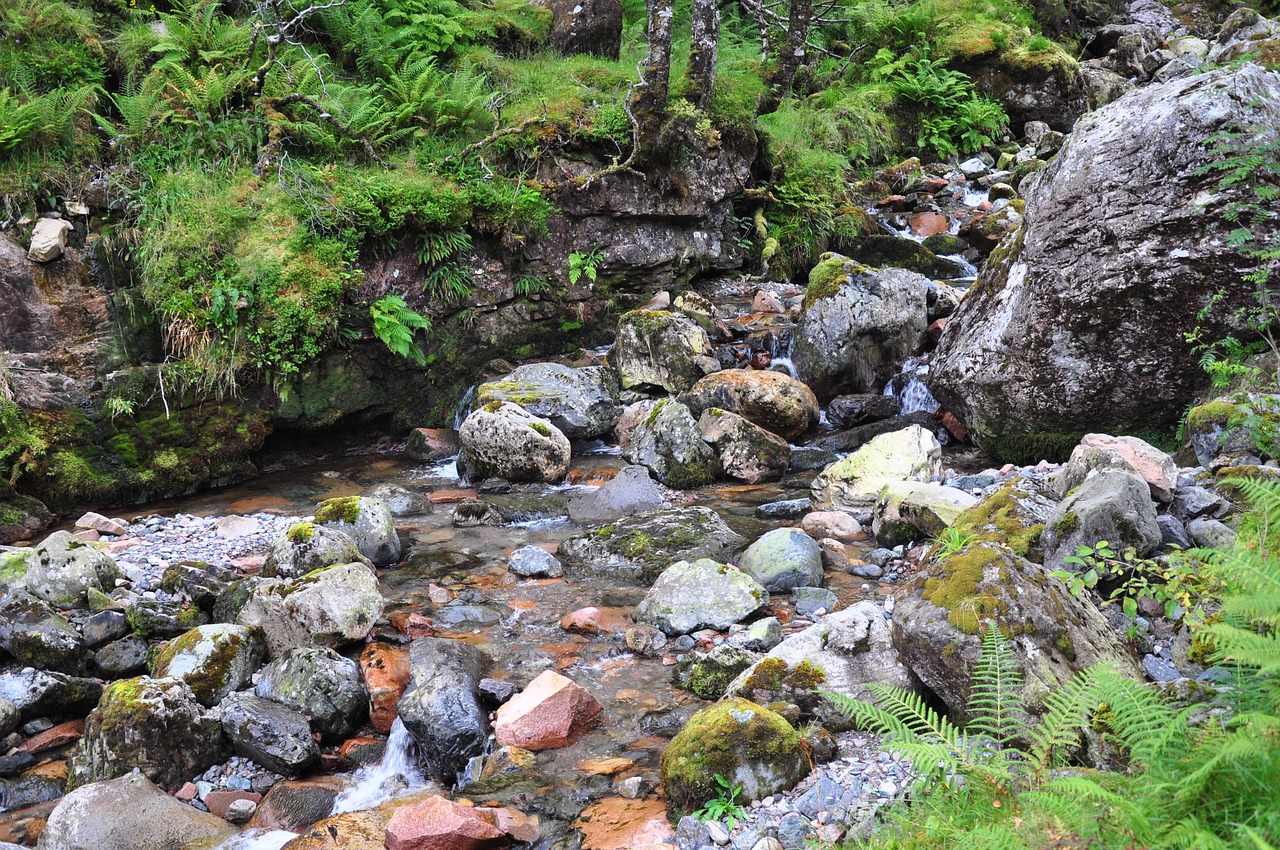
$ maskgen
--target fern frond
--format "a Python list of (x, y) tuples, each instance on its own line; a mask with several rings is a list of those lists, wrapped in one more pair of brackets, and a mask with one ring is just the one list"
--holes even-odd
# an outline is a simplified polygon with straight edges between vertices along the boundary
[(1010, 642), (999, 627), (993, 621), (988, 623), (982, 645), (980, 658), (973, 672), (968, 708), (972, 718), (967, 727), (968, 732), (986, 735), (1002, 745), (1006, 745), (1025, 730), (1024, 706), (1021, 697), (1022, 673)]

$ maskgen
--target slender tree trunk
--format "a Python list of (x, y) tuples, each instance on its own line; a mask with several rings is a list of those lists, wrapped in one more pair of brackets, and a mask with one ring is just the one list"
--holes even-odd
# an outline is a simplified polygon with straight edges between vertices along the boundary
[(718, 44), (720, 25), (718, 0), (693, 0), (691, 46), (687, 74), (690, 84), (690, 99), (699, 110), (706, 110), (710, 102), (714, 86), (718, 54)]
[(787, 32), (779, 51), (777, 59), (767, 77), (768, 88), (759, 108), (759, 115), (776, 111), (782, 100), (789, 91), (796, 72), (806, 57), (806, 45), (813, 14), (812, 0), (791, 0)]
[(628, 96), (627, 111), (633, 125), (634, 135), (634, 151), (628, 162), (642, 163), (652, 155), (665, 117), (669, 92), (673, 21), (673, 0), (648, 0), (648, 22), (647, 31), (649, 46), (648, 55), (639, 67), (640, 81), (632, 86)]

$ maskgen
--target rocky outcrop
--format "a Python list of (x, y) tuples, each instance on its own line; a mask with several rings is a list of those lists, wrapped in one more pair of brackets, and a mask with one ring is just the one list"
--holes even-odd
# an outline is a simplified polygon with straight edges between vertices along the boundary
[[(1211, 138), (1230, 126), (1280, 127), (1280, 74), (1249, 64), (1142, 88), (1081, 119), (1057, 157), (1027, 188), (1024, 225), (996, 250), (979, 280), (947, 324), (931, 364), (928, 386), (943, 405), (966, 423), (971, 436), (996, 458), (1028, 461), (1067, 455), (1084, 433), (1164, 426), (1174, 422), (1205, 378), (1182, 334), (1198, 325), (1210, 339), (1231, 331), (1230, 312), (1252, 302), (1252, 288), (1240, 275), (1251, 265), (1226, 238), (1234, 226), (1220, 214), (1232, 193), (1217, 191), (1217, 177), (1200, 170), (1223, 155), (1214, 153)], [(1203, 321), (1198, 315), (1220, 288), (1226, 296)]]
[(530, 414), (547, 420), (571, 440), (595, 439), (608, 433), (616, 423), (621, 409), (618, 403), (618, 381), (612, 370), (597, 366), (574, 368), (550, 362), (522, 365), (511, 373), (481, 384), (476, 392), (475, 404), (478, 408), (495, 401), (517, 404)]
[(819, 407), (813, 391), (803, 383), (780, 372), (751, 369), (730, 369), (714, 373), (699, 380), (690, 390), (679, 397), (696, 418), (706, 411), (717, 408), (737, 414), (763, 429), (788, 440), (796, 439), (818, 425)]
[(603, 526), (582, 536), (562, 541), (557, 554), (571, 575), (605, 575), (621, 579), (651, 582), (668, 566), (679, 559), (706, 558), (723, 561), (747, 541), (729, 527), (714, 510), (698, 506), (668, 508), (634, 515)]
[(660, 575), (633, 615), (637, 621), (652, 623), (668, 635), (679, 636), (704, 628), (723, 630), (755, 613), (768, 602), (768, 592), (747, 573), (707, 558), (692, 561), (680, 561), (672, 565)]
[(532, 415), (516, 404), (494, 401), (472, 412), (463, 423), (459, 433), (462, 449), (459, 460), (479, 478), (497, 477), (516, 482), (555, 482), (565, 478), (571, 453), (571, 446), (565, 435), (548, 420)]
[(453, 785), (469, 759), (484, 752), (488, 733), (487, 713), (480, 700), (479, 683), (489, 660), (479, 649), (464, 643), (440, 638), (418, 638), (410, 646), (410, 684), (397, 705), (400, 718), (419, 746), (422, 760), (429, 774), (446, 785)]

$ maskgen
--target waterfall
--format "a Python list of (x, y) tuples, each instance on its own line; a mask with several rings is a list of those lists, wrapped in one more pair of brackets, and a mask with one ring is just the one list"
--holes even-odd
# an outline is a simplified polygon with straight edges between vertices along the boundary
[(456, 408), (452, 424), (453, 431), (459, 430), (469, 413), (477, 388), (477, 384), (472, 384), (465, 392), (459, 401)]
[(923, 380), (928, 374), (928, 360), (922, 357), (911, 357), (903, 365), (902, 372), (889, 381), (885, 388), (884, 393), (899, 400), (901, 408), (900, 413), (904, 415), (910, 413), (920, 411), (932, 412), (938, 408), (939, 404), (929, 391)]
[(382, 759), (377, 763), (361, 767), (350, 776), (349, 783), (335, 801), (332, 814), (370, 809), (389, 799), (399, 796), (404, 792), (426, 786), (426, 780), (418, 763), (418, 752), (416, 742), (398, 717), (393, 723)]

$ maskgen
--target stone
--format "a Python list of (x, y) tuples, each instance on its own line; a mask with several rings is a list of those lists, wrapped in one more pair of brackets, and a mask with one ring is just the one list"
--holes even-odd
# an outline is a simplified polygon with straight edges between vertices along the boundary
[(212, 527), (216, 536), (221, 539), (241, 539), (258, 533), (262, 530), (259, 522), (251, 517), (231, 515), (221, 517), (214, 522)]
[(676, 834), (668, 822), (668, 808), (665, 801), (654, 799), (630, 800), (619, 796), (605, 798), (583, 809), (572, 829), (582, 833), (582, 850), (667, 850)]
[(26, 590), (26, 576), (30, 568), (38, 562), (38, 554), (34, 548), (0, 546), (0, 596), (8, 592)]
[(516, 482), (553, 483), (563, 479), (567, 471), (572, 448), (565, 435), (547, 420), (533, 415), (517, 405), (506, 402), (492, 402), (470, 413), (459, 431), (462, 448), (460, 458), (474, 473), (477, 478), (497, 477)]
[(588, 635), (598, 634), (600, 630), (600, 610), (593, 606), (588, 606), (566, 614), (560, 621), (560, 627), (565, 631), (573, 633)]
[(103, 677), (109, 679), (127, 678), (145, 672), (148, 666), (147, 657), (149, 646), (144, 639), (131, 635), (112, 642), (98, 650), (94, 655), (94, 664)]
[(362, 495), (367, 498), (380, 500), (386, 505), (393, 517), (398, 518), (409, 516), (416, 516), (432, 512), (433, 506), (423, 492), (413, 490), (391, 482), (384, 482), (366, 490)]
[(367, 702), (360, 681), (360, 669), (356, 662), (341, 656), (329, 648), (296, 647), (285, 652), (262, 669), (254, 688), (255, 695), (289, 708), (309, 718), (311, 729), (332, 740), (341, 739), (354, 732), (365, 713)]
[[(922, 410), (912, 412), (869, 423), (826, 435), (814, 441), (814, 447), (825, 449), (828, 453), (840, 455), (856, 451), (878, 436), (899, 431), (917, 425), (931, 431), (935, 430), (938, 424), (938, 419), (933, 413)], [(825, 462), (818, 464), (814, 467), (820, 469), (831, 461), (829, 457)], [(793, 451), (793, 459), (797, 452)]]
[(17, 706), (6, 699), (0, 699), (0, 739), (3, 739), (13, 732), (20, 726), (22, 717), (21, 713)]
[(783, 640), (781, 624), (776, 617), (766, 617), (750, 623), (745, 630), (730, 637), (729, 643), (747, 650), (755, 652), (767, 652), (779, 644)]
[(1195, 543), (1200, 547), (1224, 550), (1230, 549), (1236, 541), (1236, 533), (1223, 523), (1217, 520), (1202, 518), (1197, 518), (1187, 523), (1187, 532)]
[(14, 673), (0, 673), (0, 700), (7, 702), (17, 709), (24, 722), (41, 717), (82, 716), (98, 703), (103, 691), (103, 685), (93, 679), (73, 676), (64, 673), (25, 669)]
[(575, 522), (583, 525), (607, 522), (658, 509), (667, 505), (666, 499), (646, 468), (637, 464), (624, 467), (609, 481), (592, 491), (575, 494), (570, 500), (568, 506), (569, 517)]
[(63, 219), (47, 218), (40, 218), (34, 226), (28, 252), (28, 259), (33, 262), (46, 263), (54, 260), (62, 256), (66, 247), (67, 233), (75, 228), (72, 223)]
[(81, 631), (86, 647), (97, 648), (126, 635), (129, 631), (125, 616), (121, 612), (112, 610), (103, 610), (90, 616), (81, 627)]
[(240, 830), (221, 818), (194, 808), (169, 796), (142, 774), (132, 773), (120, 777), (80, 787), (67, 794), (53, 810), (41, 835), (38, 846), (47, 850), (182, 850), (194, 846), (217, 846), (236, 835)]
[(187, 683), (196, 699), (205, 707), (213, 707), (231, 692), (245, 688), (265, 657), (265, 644), (258, 630), (249, 627), (226, 624), (200, 626), (165, 644), (156, 656), (151, 667), (152, 676), (156, 678), (177, 677)]
[[(1065, 457), (1085, 433), (1173, 425), (1207, 379), (1183, 335), (1198, 325), (1211, 340), (1226, 336), (1234, 309), (1253, 303), (1253, 287), (1240, 276), (1240, 255), (1226, 237), (1235, 226), (1196, 201), (1207, 189), (1202, 168), (1217, 157), (1209, 140), (1225, 125), (1280, 127), (1280, 74), (1249, 64), (1144, 87), (1081, 117), (1059, 155), (1024, 188), (1024, 224), (995, 254), (948, 324), (932, 357), (927, 382), (933, 395), (968, 427), (972, 438), (997, 460), (1024, 463)], [(1220, 288), (1227, 294), (1207, 318), (1198, 315)], [(1221, 209), (1235, 195), (1215, 191), (1214, 209)], [(1177, 245), (1169, 255), (1147, 251), (1151, 244)]]
[(755, 580), (769, 593), (786, 593), (797, 587), (820, 586), (823, 581), (823, 572), (821, 550), (813, 538), (799, 530), (791, 528), (780, 528), (767, 532), (749, 546), (739, 559), (738, 568)]
[(752, 369), (730, 369), (713, 373), (701, 379), (688, 392), (680, 394), (679, 399), (697, 417), (709, 410), (718, 409), (737, 414), (753, 424), (786, 440), (796, 439), (817, 426), (820, 412), (817, 399), (812, 390), (803, 383), (781, 372)]
[(361, 555), (376, 566), (384, 566), (396, 563), (400, 559), (401, 547), (393, 516), (386, 504), (378, 499), (363, 497), (342, 497), (323, 501), (316, 511), (315, 524), (345, 533), (354, 541)]
[(763, 707), (742, 699), (730, 698), (696, 712), (661, 754), (660, 773), (663, 787), (673, 806), (682, 811), (691, 811), (721, 794), (714, 777), (720, 776), (734, 785), (742, 785), (741, 800), (754, 801), (791, 788), (809, 773), (810, 767), (799, 735), (783, 717)]
[(369, 644), (361, 654), (359, 662), (364, 688), (368, 694), (370, 721), (375, 731), (381, 734), (388, 734), (398, 714), (397, 704), (410, 682), (409, 654), (407, 650), (376, 641)]
[(508, 568), (512, 573), (524, 577), (558, 577), (563, 575), (564, 569), (562, 564), (554, 555), (538, 546), (525, 546), (512, 553), (508, 560)]
[(1234, 11), (1223, 23), (1213, 43), (1209, 45), (1205, 60), (1209, 64), (1228, 63), (1245, 55), (1269, 49), (1273, 50), (1280, 39), (1280, 24), (1264, 17), (1252, 8), (1243, 7)]
[(962, 513), (978, 503), (977, 497), (958, 489), (930, 482), (905, 481), (885, 483), (875, 505), (875, 519), (871, 528), (881, 546), (890, 547), (921, 539), (934, 537), (955, 524)]
[(509, 402), (520, 406), (531, 415), (550, 422), (570, 440), (591, 440), (607, 435), (614, 427), (622, 410), (618, 401), (619, 383), (610, 369), (598, 366), (574, 368), (551, 362), (543, 362), (520, 366), (511, 373), (480, 384), (476, 391), (475, 406), (480, 407), (493, 402)]
[(553, 14), (548, 42), (557, 52), (567, 56), (583, 54), (590, 54), (613, 60), (619, 57), (623, 27), (623, 12), (620, 0), (538, 0), (537, 5), (550, 10)]
[(363, 639), (371, 633), (383, 611), (384, 603), (376, 578), (365, 564), (359, 562), (329, 567), (295, 580), (267, 579), (255, 584), (236, 619), (237, 624), (258, 627), (263, 633), (270, 657), (276, 657), (294, 646), (324, 646), (335, 647)]
[(702, 413), (697, 425), (702, 438), (713, 447), (719, 456), (719, 465), (727, 476), (752, 484), (780, 480), (789, 467), (791, 449), (785, 440), (735, 414), (716, 408), (709, 408)]
[(1161, 535), (1161, 551), (1168, 551), (1172, 549), (1186, 550), (1192, 547), (1191, 540), (1182, 521), (1171, 514), (1162, 514), (1157, 517), (1157, 522)]
[(623, 450), (623, 456), (627, 461), (644, 466), (662, 483), (677, 489), (689, 489), (713, 483), (719, 471), (719, 462), (715, 452), (704, 440), (688, 407), (671, 399), (662, 399), (634, 429), (629, 442)]
[(412, 458), (428, 463), (447, 459), (458, 454), (460, 450), (460, 444), (458, 432), (452, 429), (416, 428), (410, 431), (406, 441), (405, 452)]
[(1045, 564), (1052, 569), (1079, 569), (1065, 562), (1065, 557), (1074, 556), (1080, 545), (1092, 546), (1101, 540), (1107, 540), (1118, 553), (1128, 546), (1134, 547), (1140, 557), (1149, 554), (1160, 545), (1162, 539), (1157, 521), (1157, 513), (1146, 482), (1134, 473), (1109, 469), (1089, 477), (1057, 507), (1046, 523), (1040, 539), (1045, 555)]
[(120, 777), (138, 768), (149, 779), (169, 791), (175, 791), (193, 777), (219, 761), (225, 751), (218, 721), (206, 714), (187, 684), (178, 678), (156, 679), (144, 676), (110, 683), (97, 707), (88, 715), (84, 734), (69, 762), (68, 788)]
[(367, 561), (350, 535), (338, 529), (305, 521), (294, 524), (277, 536), (273, 542), (261, 572), (262, 577), (294, 579), (299, 578), (315, 570), (338, 564)]
[(851, 543), (861, 538), (863, 534), (861, 524), (849, 513), (842, 511), (814, 511), (806, 514), (801, 520), (800, 529), (815, 539), (831, 538), (843, 543)]
[(675, 560), (693, 558), (725, 559), (746, 541), (731, 529), (715, 511), (701, 506), (681, 506), (637, 514), (603, 526), (583, 536), (567, 539), (560, 544), (557, 554), (570, 576), (604, 575), (619, 579), (650, 583)]
[(94, 512), (87, 512), (76, 520), (75, 526), (79, 529), (91, 529), (107, 535), (122, 536), (128, 532), (128, 525), (120, 520), (109, 518)]
[(75, 674), (83, 673), (85, 644), (81, 636), (68, 621), (43, 602), (21, 591), (0, 595), (0, 649), (12, 656), (20, 665)]
[(313, 764), (319, 757), (318, 745), (312, 736), (307, 717), (297, 711), (249, 692), (238, 692), (227, 697), (220, 705), (221, 726), (236, 753), (252, 760), (277, 773), (291, 777), (296, 776)]
[(499, 527), (505, 525), (507, 521), (502, 512), (490, 504), (480, 499), (467, 498), (457, 503), (451, 517), (451, 523), (455, 528), (490, 527)]
[(1175, 494), (1171, 511), (1184, 521), (1208, 514), (1216, 514), (1226, 507), (1226, 501), (1220, 496), (1207, 488), (1194, 486), (1179, 487)]
[(682, 560), (672, 565), (661, 574), (633, 614), (636, 621), (652, 623), (669, 636), (687, 634), (702, 628), (723, 630), (753, 614), (768, 602), (768, 592), (746, 573), (707, 558), (702, 558), (692, 562)]
[(64, 530), (52, 534), (36, 546), (37, 560), (27, 568), (26, 586), (29, 593), (59, 609), (88, 607), (86, 593), (89, 588), (105, 592), (114, 589), (114, 581), (121, 576), (119, 570), (112, 559)]
[(852, 454), (829, 465), (815, 478), (811, 486), (811, 500), (815, 509), (863, 507), (874, 503), (886, 483), (894, 481), (926, 481), (940, 473), (941, 447), (934, 435), (917, 424), (904, 429), (878, 436)]
[(796, 613), (801, 616), (812, 617), (819, 613), (828, 614), (836, 610), (837, 604), (837, 598), (835, 594), (825, 588), (804, 586), (795, 588), (792, 592), (792, 599)]
[(765, 503), (756, 507), (754, 513), (757, 518), (764, 519), (791, 520), (799, 519), (809, 512), (809, 500), (805, 498), (798, 498)]
[(331, 777), (320, 777), (315, 779), (301, 780), (285, 780), (274, 784), (261, 801), (247, 826), (251, 829), (300, 831), (322, 819), (332, 811), (336, 799), (342, 788), (341, 782)]
[(1055, 488), (1063, 496), (1080, 485), (1092, 469), (1119, 468), (1131, 471), (1144, 479), (1150, 488), (1152, 498), (1167, 504), (1173, 500), (1178, 478), (1178, 466), (1169, 455), (1139, 438), (1128, 436), (1114, 437), (1103, 434), (1086, 434), (1072, 453), (1068, 463), (1055, 474)]
[(127, 608), (126, 621), (131, 630), (137, 635), (148, 638), (171, 638), (180, 636), (196, 626), (209, 622), (209, 616), (204, 610), (179, 598), (160, 599), (138, 599)]
[(678, 393), (689, 389), (705, 375), (719, 369), (707, 332), (692, 319), (663, 310), (636, 310), (621, 316), (610, 357), (620, 377), (623, 389), (659, 388), (669, 393)]
[(729, 685), (740, 672), (750, 666), (755, 660), (755, 654), (729, 641), (715, 646), (707, 653), (693, 652), (688, 654), (676, 665), (673, 680), (676, 685), (706, 700), (716, 700), (723, 696)]
[(899, 400), (895, 396), (873, 393), (838, 395), (827, 404), (827, 416), (833, 426), (840, 429), (847, 429), (899, 415), (901, 408)]
[(488, 664), (488, 657), (477, 648), (461, 642), (438, 638), (419, 638), (410, 644), (410, 684), (396, 706), (400, 718), (417, 743), (428, 774), (444, 784), (452, 786), (470, 758), (483, 753), (488, 735), (487, 712), (480, 699), (479, 683)]
[(551, 670), (546, 670), (515, 696), (498, 709), (494, 726), (495, 737), (499, 744), (520, 747), (534, 752), (568, 746), (597, 724), (603, 709), (589, 692), (565, 677)]
[(249, 802), (252, 806), (248, 814), (240, 823), (248, 821), (262, 798), (261, 794), (249, 791), (211, 791), (202, 798), (210, 813), (228, 820), (228, 812), (233, 803), (240, 802)]
[(916, 349), (928, 325), (927, 295), (929, 279), (919, 273), (897, 269), (870, 269), (837, 254), (826, 254), (811, 274), (803, 311), (795, 333), (792, 355), (799, 378), (822, 399), (842, 393), (876, 391), (899, 370), (905, 359)]
[(1146, 654), (1142, 660), (1142, 669), (1147, 678), (1158, 683), (1172, 682), (1182, 677), (1176, 666), (1168, 659), (1159, 657), (1152, 654)]

